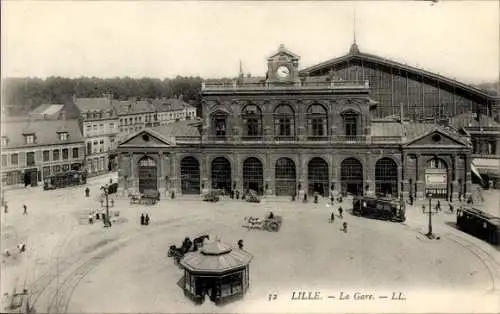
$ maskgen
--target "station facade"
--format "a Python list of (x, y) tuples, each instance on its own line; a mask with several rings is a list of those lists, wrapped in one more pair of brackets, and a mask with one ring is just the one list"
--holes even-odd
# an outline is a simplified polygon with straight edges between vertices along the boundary
[(141, 130), (123, 141), (118, 148), (120, 163), (119, 182), (121, 189), (140, 192), (146, 189), (157, 189), (162, 192), (175, 191), (179, 194), (199, 194), (212, 189), (238, 190), (242, 192), (250, 189), (268, 196), (290, 196), (302, 190), (310, 195), (316, 192), (323, 196), (342, 192), (367, 195), (386, 195), (422, 198), (430, 192), (436, 197), (451, 199), (468, 196), (471, 190), (471, 141), (453, 127), (434, 123), (409, 121), (403, 114), (403, 107), (399, 116), (382, 118), (376, 116), (378, 102), (371, 98), (370, 82), (366, 80), (336, 80), (329, 76), (299, 76), (299, 57), (281, 45), (279, 50), (268, 58), (268, 69), (266, 77), (246, 77), (241, 73), (238, 79), (226, 82), (204, 82), (201, 93), (203, 116), (201, 120), (185, 121)]

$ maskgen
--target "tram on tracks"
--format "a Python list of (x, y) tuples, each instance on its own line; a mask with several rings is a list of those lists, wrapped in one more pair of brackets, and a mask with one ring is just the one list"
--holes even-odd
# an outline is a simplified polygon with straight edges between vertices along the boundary
[(463, 206), (457, 210), (457, 216), (456, 223), (458, 228), (463, 231), (488, 242), (494, 245), (500, 245), (500, 218), (492, 215), (482, 210), (469, 206)]
[(70, 170), (72, 171), (61, 172), (51, 176), (44, 178), (44, 190), (51, 190), (61, 188), (86, 184), (87, 180), (87, 171), (82, 171)]
[(405, 205), (404, 201), (398, 199), (390, 198), (381, 198), (365, 196), (355, 196), (353, 199), (353, 214), (357, 216), (361, 216), (384, 220), (388, 220), (396, 222), (403, 222), (406, 220), (405, 211)]

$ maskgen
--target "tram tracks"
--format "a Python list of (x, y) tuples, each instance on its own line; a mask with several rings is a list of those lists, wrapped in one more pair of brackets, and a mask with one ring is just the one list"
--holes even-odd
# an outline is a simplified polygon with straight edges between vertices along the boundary
[(448, 232), (443, 234), (444, 237), (462, 247), (468, 251), (481, 261), (482, 265), (487, 269), (491, 282), (491, 287), (487, 292), (495, 292), (499, 288), (497, 285), (498, 281), (500, 281), (500, 264), (496, 258), (489, 252), (469, 239), (468, 238), (452, 233)]
[[(61, 262), (58, 272), (55, 276), (50, 269), (33, 283), (29, 288), (31, 309), (38, 308), (47, 313), (66, 313), (71, 300), (72, 295), (82, 280), (105, 259), (133, 241), (152, 234), (163, 231), (166, 228), (170, 228), (185, 225), (189, 225), (196, 217), (190, 219), (180, 218), (176, 218), (155, 223), (155, 228), (123, 238), (119, 238), (121, 234), (115, 235), (118, 237), (111, 239), (104, 239), (97, 243), (103, 243), (103, 247), (98, 248), (98, 252), (94, 252), (85, 254), (77, 254), (70, 259)], [(89, 247), (95, 247), (95, 244), (82, 250), (82, 252), (89, 251)], [(40, 304), (41, 299), (45, 299), (45, 304)], [(78, 262), (84, 260), (83, 264)], [(57, 281), (61, 278), (61, 282)]]

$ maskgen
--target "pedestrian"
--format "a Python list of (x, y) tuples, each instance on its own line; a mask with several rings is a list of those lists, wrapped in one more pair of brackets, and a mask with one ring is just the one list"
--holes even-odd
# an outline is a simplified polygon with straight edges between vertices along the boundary
[(100, 218), (99, 212), (100, 211), (96, 210), (96, 220), (99, 220)]
[(21, 253), (25, 252), (26, 248), (25, 244), (23, 243), (21, 243), (17, 245), (18, 250), (19, 248), (19, 253)]
[(347, 233), (347, 222), (343, 222), (343, 232), (346, 233)]
[(343, 218), (343, 211), (342, 207), (338, 207), (340, 208), (338, 209), (340, 218)]
[(110, 200), (111, 204), (111, 207), (114, 207), (114, 199), (112, 199)]
[(243, 241), (241, 238), (240, 241), (239, 239), (237, 243), (239, 248), (241, 251), (243, 248)]
[(308, 197), (306, 192), (304, 195), (303, 203), (307, 203), (308, 199), (307, 201)]
[(88, 217), (89, 224), (93, 224), (93, 215), (91, 212)]
[(4, 213), (8, 213), (8, 205), (6, 201), (4, 204)]
[(149, 225), (150, 218), (148, 214), (146, 214), (145, 217), (145, 222), (144, 220), (145, 225)]
[(28, 214), (27, 211), (27, 205), (25, 204), (23, 204), (23, 215), (27, 215)]
[(143, 213), (142, 212), (140, 219), (140, 224), (143, 225), (145, 224), (145, 218)]
[(454, 207), (452, 203), (449, 203), (449, 208), (451, 213), (453, 214), (454, 212)]
[(86, 187), (85, 190), (85, 196), (88, 197), (89, 197), (90, 191), (88, 187)]
[(426, 206), (424, 205), (422, 205), (422, 211), (425, 212)]
[(5, 254), (8, 258), (10, 255), (10, 251), (7, 249), (5, 249)]
[(409, 200), (410, 198), (410, 205), (414, 206), (413, 205), (414, 199), (413, 195), (410, 195)]
[(440, 211), (441, 211), (441, 204), (439, 200), (437, 202), (437, 210)]
[(333, 223), (335, 219), (335, 216), (333, 210), (331, 214), (330, 221), (328, 222)]
[(318, 192), (315, 192), (314, 195), (314, 203), (317, 204), (318, 202), (318, 197), (319, 199)]
[(235, 195), (236, 199), (239, 200), (240, 196), (240, 191), (238, 190), (236, 190)]
[(334, 197), (333, 192), (330, 197), (331, 206), (332, 205), (334, 205)]

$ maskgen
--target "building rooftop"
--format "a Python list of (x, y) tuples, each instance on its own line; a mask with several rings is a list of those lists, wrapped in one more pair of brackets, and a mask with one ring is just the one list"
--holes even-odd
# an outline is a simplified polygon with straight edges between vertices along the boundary
[(112, 109), (112, 99), (109, 97), (100, 97), (98, 98), (77, 98), (73, 100), (75, 104), (81, 112), (95, 111), (99, 111), (108, 109)]
[(156, 132), (165, 137), (199, 137), (200, 135), (199, 129), (196, 125), (202, 123), (198, 120), (181, 120), (183, 121), (178, 121), (168, 124), (160, 126), (153, 127), (147, 128)]
[(452, 117), (449, 124), (458, 129), (463, 128), (480, 128), (489, 127), (500, 128), (500, 124), (492, 118), (488, 116), (483, 114), (469, 113), (465, 113)]
[[(80, 128), (78, 119), (64, 120), (30, 120), (26, 119), (22, 121), (16, 121), (8, 120), (3, 123), (3, 132), (2, 136), (7, 138), (7, 144), (4, 148), (15, 148), (35, 146), (46, 145), (53, 145), (67, 143), (83, 142), (84, 140)], [(35, 134), (35, 144), (26, 144), (24, 134)], [(67, 132), (68, 134), (68, 141), (60, 141), (58, 133)]]

